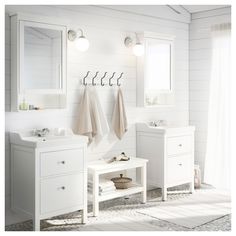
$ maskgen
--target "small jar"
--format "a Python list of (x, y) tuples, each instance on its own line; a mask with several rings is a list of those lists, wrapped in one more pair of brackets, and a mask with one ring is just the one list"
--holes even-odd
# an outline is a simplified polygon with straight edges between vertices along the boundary
[(29, 105), (29, 110), (34, 110), (34, 105)]

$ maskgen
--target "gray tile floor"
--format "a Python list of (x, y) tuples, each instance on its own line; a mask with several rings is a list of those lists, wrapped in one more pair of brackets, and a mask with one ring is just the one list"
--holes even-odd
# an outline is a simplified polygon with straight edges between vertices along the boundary
[[(137, 209), (141, 209), (147, 205), (152, 206), (156, 205), (158, 201), (161, 201), (160, 194), (160, 189), (155, 189), (157, 190), (148, 191), (148, 204), (140, 204), (140, 195), (138, 194), (125, 198), (121, 198), (100, 203), (100, 212), (98, 217), (92, 217), (91, 206), (88, 209), (89, 213), (88, 222), (86, 225), (82, 225), (80, 212), (76, 212), (51, 218), (46, 220), (41, 220), (41, 230), (44, 231), (231, 231), (231, 215), (226, 215), (218, 219), (200, 226), (191, 229), (165, 221), (151, 217), (151, 216), (141, 214), (137, 212)], [(32, 221), (27, 221), (20, 223), (6, 226), (5, 231), (32, 231)], [(168, 200), (173, 200), (190, 196), (186, 193), (177, 193), (168, 195)]]

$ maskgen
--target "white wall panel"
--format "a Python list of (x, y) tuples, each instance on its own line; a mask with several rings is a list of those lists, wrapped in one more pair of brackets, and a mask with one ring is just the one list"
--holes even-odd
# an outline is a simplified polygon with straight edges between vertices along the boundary
[[(20, 12), (47, 16), (56, 18), (58, 23), (62, 22), (68, 25), (68, 28), (83, 28), (85, 36), (90, 40), (90, 47), (88, 51), (83, 53), (77, 51), (73, 42), (68, 42), (68, 63), (67, 67), (68, 93), (67, 108), (62, 110), (39, 111), (25, 112), (9, 112), (10, 104), (10, 29), (9, 18), (6, 14), (6, 43), (5, 41), (6, 58), (5, 62), (6, 66), (5, 77), (6, 83), (6, 138), (8, 135), (9, 131), (17, 129), (28, 129), (48, 127), (71, 127), (74, 131), (77, 128), (79, 111), (79, 104), (81, 96), (83, 93), (83, 87), (80, 82), (88, 70), (92, 72), (89, 78), (89, 82), (96, 71), (100, 71), (99, 77), (107, 71), (109, 76), (114, 72), (118, 72), (116, 76), (123, 72), (125, 73), (121, 81), (129, 126), (128, 131), (120, 142), (112, 133), (98, 144), (94, 144), (89, 147), (88, 154), (88, 160), (113, 157), (123, 151), (129, 155), (136, 156), (136, 140), (135, 123), (142, 121), (147, 122), (158, 119), (162, 119), (166, 120), (171, 124), (188, 125), (189, 121), (189, 62), (189, 25), (172, 20), (166, 20), (141, 16), (136, 16), (126, 13), (119, 13), (107, 16), (104, 11), (99, 14), (99, 8), (97, 14), (93, 13), (89, 7), (85, 8), (81, 7), (81, 11), (68, 10), (64, 5), (56, 8), (51, 6), (15, 6), (11, 5), (6, 8), (8, 12)], [(176, 92), (175, 94), (176, 102), (175, 106), (166, 108), (144, 108), (136, 107), (136, 57), (132, 54), (132, 50), (124, 46), (124, 37), (129, 36), (134, 37), (134, 31), (152, 31), (161, 34), (168, 34), (175, 35), (176, 39), (175, 44), (175, 76)], [(112, 87), (96, 88), (109, 123), (111, 125), (111, 118), (113, 110), (117, 87)], [(9, 207), (10, 189), (9, 175), (10, 171), (9, 162), (9, 151), (6, 151), (6, 206)], [(9, 150), (9, 137), (6, 140), (6, 150)], [(6, 221), (11, 223), (11, 217)], [(104, 82), (109, 82), (106, 78)]]

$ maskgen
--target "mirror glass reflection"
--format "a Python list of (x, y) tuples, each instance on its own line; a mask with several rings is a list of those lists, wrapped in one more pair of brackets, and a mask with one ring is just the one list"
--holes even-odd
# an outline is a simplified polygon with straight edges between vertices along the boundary
[(172, 88), (171, 67), (172, 67), (171, 63), (172, 51), (172, 44), (165, 40), (151, 39), (147, 39), (145, 47), (145, 101), (147, 105), (157, 105), (161, 102), (159, 94), (167, 93), (171, 92)]
[(23, 75), (22, 79), (21, 84), (23, 90), (42, 89), (60, 89), (62, 86), (62, 65), (62, 31), (44, 28), (28, 26), (24, 26), (24, 42)]

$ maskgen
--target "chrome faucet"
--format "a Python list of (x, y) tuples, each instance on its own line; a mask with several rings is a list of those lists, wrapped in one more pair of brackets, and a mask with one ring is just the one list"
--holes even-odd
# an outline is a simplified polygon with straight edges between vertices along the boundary
[(163, 125), (164, 125), (165, 121), (164, 123), (164, 120), (156, 120), (158, 121), (153, 121), (148, 124), (151, 126), (157, 127)]
[(40, 137), (44, 137), (51, 131), (47, 128), (42, 128), (44, 129), (39, 130), (41, 129), (37, 129), (34, 131), (34, 135)]

